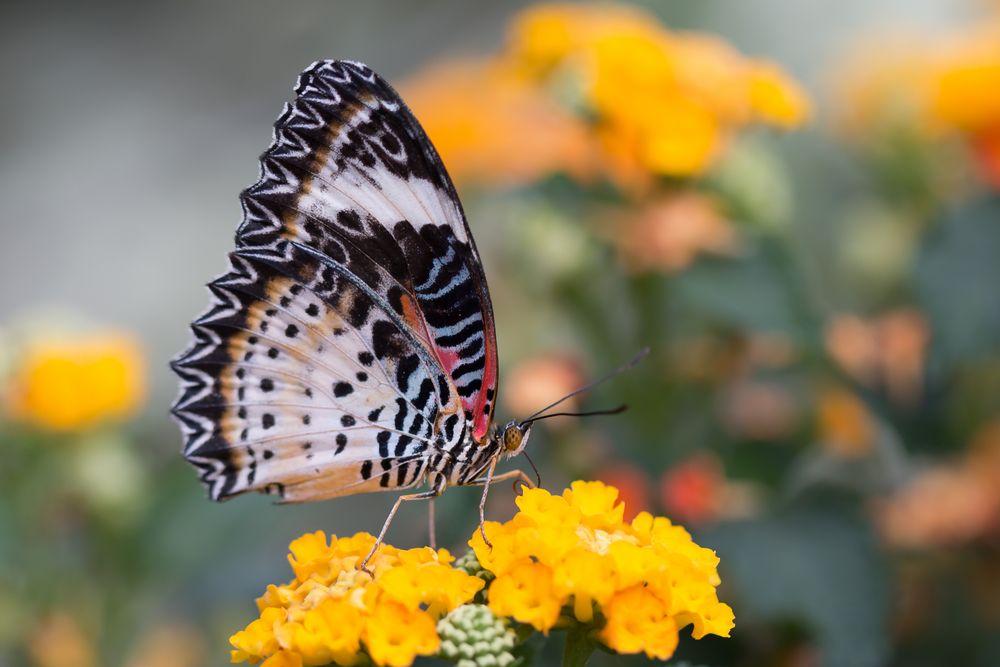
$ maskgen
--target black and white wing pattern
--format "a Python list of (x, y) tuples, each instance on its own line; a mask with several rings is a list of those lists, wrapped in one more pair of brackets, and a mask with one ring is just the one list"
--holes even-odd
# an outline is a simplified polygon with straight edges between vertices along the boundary
[(218, 500), (248, 491), (272, 492), (287, 501), (308, 501), (376, 490), (411, 487), (436, 474), (443, 483), (461, 483), (480, 471), (491, 455), (489, 433), (497, 385), (497, 356), (492, 307), (482, 266), (455, 190), (433, 146), (396, 91), (365, 65), (342, 61), (320, 61), (300, 75), (294, 98), (276, 121), (273, 143), (261, 158), (261, 179), (240, 195), (244, 214), (227, 272), (210, 283), (211, 307), (191, 324), (195, 340), (171, 365), (181, 380), (181, 392), (172, 410), (185, 436), (184, 456), (198, 468), (212, 498)]

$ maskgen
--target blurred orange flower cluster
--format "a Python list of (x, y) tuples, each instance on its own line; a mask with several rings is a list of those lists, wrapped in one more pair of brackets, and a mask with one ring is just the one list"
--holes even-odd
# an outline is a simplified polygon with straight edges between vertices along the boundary
[(919, 471), (910, 482), (877, 507), (877, 516), (882, 533), (887, 542), (895, 547), (913, 549), (952, 546), (969, 542), (991, 534), (995, 535), (1000, 527), (1000, 421), (994, 421), (981, 428), (973, 438), (969, 449), (959, 461), (949, 464), (936, 464)]
[(129, 415), (139, 407), (145, 395), (145, 372), (143, 358), (138, 342), (129, 334), (115, 331), (42, 336), (29, 340), (18, 353), (18, 358), (3, 393), (6, 412), (12, 419), (50, 430), (63, 432), (84, 430), (107, 420), (119, 420)]
[(844, 457), (860, 457), (870, 453), (876, 441), (875, 421), (865, 404), (852, 392), (841, 387), (829, 386), (820, 391), (817, 409), (817, 426), (819, 443), (830, 453)]
[(626, 215), (609, 235), (618, 245), (628, 267), (635, 270), (657, 269), (667, 271), (676, 271), (686, 268), (701, 254), (731, 255), (737, 251), (739, 243), (736, 231), (722, 215), (719, 203), (712, 197), (693, 191), (685, 191), (661, 197)]
[(402, 94), (419, 118), (454, 178), (466, 181), (514, 186), (534, 182), (552, 173), (565, 172), (578, 179), (585, 180), (592, 177), (595, 161), (586, 126), (583, 121), (541, 93), (528, 82), (513, 76), (500, 64), (492, 60), (483, 59), (440, 63), (429, 67), (402, 85)]
[(892, 399), (901, 404), (911, 404), (921, 396), (926, 350), (931, 338), (929, 328), (923, 316), (916, 310), (904, 308), (887, 312), (877, 318), (865, 320), (855, 316), (841, 316), (834, 319), (826, 329), (826, 346), (830, 355), (848, 373), (860, 382), (871, 387), (883, 387)]
[(945, 42), (937, 61), (931, 107), (934, 119), (946, 129), (954, 129), (968, 137), (984, 168), (983, 173), (994, 186), (1000, 187), (1000, 18), (985, 25), (976, 27)]
[(402, 88), (456, 177), (494, 182), (527, 183), (554, 172), (564, 172), (581, 179), (602, 172), (627, 189), (643, 188), (655, 176), (693, 176), (705, 172), (735, 132), (755, 122), (789, 129), (801, 123), (809, 113), (809, 102), (800, 88), (776, 64), (745, 58), (720, 39), (706, 34), (671, 32), (651, 15), (638, 9), (617, 5), (547, 4), (530, 8), (515, 16), (504, 48), (490, 60), (433, 68)]
[[(566, 396), (587, 382), (581, 363), (568, 355), (552, 354), (526, 359), (514, 366), (509, 373), (504, 394), (505, 401), (512, 414), (517, 415), (523, 418)], [(577, 398), (570, 398), (563, 405), (565, 411), (573, 411), (578, 407)], [(551, 426), (556, 428), (565, 423), (560, 416), (547, 422)]]
[(54, 612), (47, 617), (40, 619), (29, 635), (27, 643), (27, 651), (34, 665), (41, 667), (92, 667), (97, 664), (94, 646), (80, 624), (71, 616), (63, 612)]
[(618, 489), (626, 508), (625, 518), (630, 521), (641, 511), (648, 511), (655, 505), (678, 520), (691, 525), (700, 525), (717, 521), (744, 518), (756, 515), (762, 509), (762, 490), (754, 483), (728, 479), (721, 462), (713, 453), (703, 451), (691, 455), (668, 468), (655, 480), (651, 479), (648, 470), (627, 462), (611, 463), (600, 468), (599, 477), (603, 482)]
[(1000, 187), (1000, 18), (995, 18), (945, 37), (882, 36), (855, 49), (856, 55), (846, 60), (836, 75), (839, 116), (842, 126), (851, 133), (863, 137), (888, 130), (909, 129), (928, 139), (950, 134), (965, 138), (979, 163), (983, 177), (991, 186)]

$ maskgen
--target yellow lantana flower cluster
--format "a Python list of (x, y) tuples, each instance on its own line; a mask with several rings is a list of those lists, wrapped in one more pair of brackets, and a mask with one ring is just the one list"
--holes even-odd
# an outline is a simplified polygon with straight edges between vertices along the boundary
[(404, 93), (455, 176), (474, 180), (527, 182), (560, 171), (584, 182), (603, 170), (619, 185), (628, 189), (643, 188), (653, 175), (692, 176), (704, 173), (737, 130), (756, 122), (788, 129), (800, 125), (809, 113), (809, 101), (801, 89), (776, 64), (745, 58), (720, 39), (707, 34), (669, 32), (652, 14), (622, 5), (539, 4), (514, 17), (504, 49), (490, 57), (461, 66), (434, 66), (402, 87)]
[(708, 34), (668, 32), (653, 16), (637, 9), (618, 5), (548, 4), (523, 11), (513, 23), (504, 57), (525, 76), (544, 85), (563, 87), (575, 81), (584, 104), (595, 117), (601, 145), (621, 170), (680, 176), (695, 175), (706, 169), (735, 130), (755, 122), (787, 128), (799, 125), (809, 113), (809, 103), (802, 90), (773, 63), (744, 58), (722, 40)]
[(402, 550), (382, 544), (368, 565), (375, 578), (356, 567), (374, 545), (375, 537), (363, 532), (344, 539), (331, 536), (329, 544), (322, 531), (304, 535), (291, 543), (289, 561), (296, 578), (285, 586), (270, 586), (257, 601), (260, 617), (230, 638), (233, 662), (263, 662), (264, 667), (303, 667), (328, 664), (353, 665), (364, 650), (375, 664), (402, 667), (411, 664), (416, 656), (437, 653), (440, 643), (435, 624), (442, 615), (471, 600), (484, 585), (483, 580), (451, 567), (452, 558), (446, 550), (418, 549)]
[(987, 182), (1000, 188), (1000, 17), (994, 17), (948, 35), (874, 35), (851, 49), (852, 53), (834, 72), (837, 116), (843, 128), (867, 142), (872, 134), (905, 129), (924, 139), (936, 139), (942, 135), (955, 134), (967, 140)]
[(618, 490), (599, 482), (576, 482), (559, 497), (541, 489), (526, 489), (516, 502), (520, 511), (507, 523), (486, 522), (484, 529), (492, 549), (478, 532), (470, 542), (481, 565), (496, 576), (488, 590), (488, 605), (496, 615), (510, 617), (546, 633), (561, 623), (593, 624), (600, 642), (620, 653), (642, 653), (663, 661), (672, 655), (678, 642), (678, 630), (691, 623), (696, 640), (708, 634), (727, 637), (735, 624), (732, 609), (717, 599), (716, 588), (720, 583), (716, 568), (719, 560), (713, 551), (696, 545), (687, 531), (666, 519), (643, 512), (629, 523), (623, 520), (624, 503), (617, 502)]
[(932, 100), (932, 112), (937, 120), (941, 123), (972, 135), (1000, 133), (1000, 16), (963, 33), (957, 34), (943, 44), (933, 69)]
[(142, 352), (136, 340), (125, 332), (103, 332), (40, 336), (29, 341), (17, 353), (17, 359), (2, 395), (7, 413), (12, 419), (50, 430), (64, 432), (84, 430), (107, 420), (123, 419), (139, 407), (145, 397), (145, 371)]

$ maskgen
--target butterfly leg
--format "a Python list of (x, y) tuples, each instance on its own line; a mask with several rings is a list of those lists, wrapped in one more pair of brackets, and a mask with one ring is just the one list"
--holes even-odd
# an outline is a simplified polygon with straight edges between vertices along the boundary
[(536, 486), (533, 480), (522, 470), (513, 470), (497, 476), (493, 474), (497, 463), (497, 459), (493, 459), (487, 471), (486, 476), (466, 483), (466, 485), (482, 485), (484, 489), (479, 503), (480, 519), (479, 528), (485, 544), (492, 549), (492, 545), (486, 536), (484, 527), (485, 519), (485, 507), (489, 489), (492, 484), (510, 479), (519, 479), (525, 483), (530, 489)]
[(479, 505), (479, 529), (485, 544), (492, 550), (492, 546), (485, 533), (485, 506), (490, 486), (493, 480), (494, 473), (498, 458), (494, 457), (491, 461), (485, 478), (483, 478), (483, 491)]
[[(513, 479), (520, 481), (527, 486), (532, 489), (537, 487), (536, 482), (526, 473), (522, 470), (517, 469), (490, 478), (489, 483), (492, 485), (498, 482)], [(478, 486), (486, 484), (488, 478), (482, 477), (465, 483), (464, 486)]]
[(435, 498), (430, 498), (428, 502), (428, 526), (429, 546), (436, 551), (436, 532), (435, 509)]
[(381, 545), (389, 527), (395, 515), (403, 503), (408, 501), (432, 499), (440, 495), (443, 490), (443, 485), (436, 485), (435, 487), (427, 491), (399, 496), (393, 505), (373, 546), (365, 558), (357, 568), (365, 572), (374, 578), (373, 572), (367, 569), (367, 565), (376, 552), (378, 547)]

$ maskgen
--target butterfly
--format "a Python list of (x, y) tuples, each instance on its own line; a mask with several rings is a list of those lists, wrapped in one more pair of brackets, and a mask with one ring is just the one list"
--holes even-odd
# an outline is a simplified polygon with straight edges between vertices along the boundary
[(427, 483), (427, 491), (400, 496), (383, 526), (377, 546), (402, 501), (434, 498), (450, 486), (484, 485), (480, 518), (489, 484), (505, 479), (532, 480), (519, 470), (494, 476), (497, 461), (522, 453), (531, 433), (532, 418), (492, 427), (499, 378), (493, 309), (483, 267), (454, 185), (420, 124), (394, 89), (366, 65), (346, 61), (318, 61), (299, 75), (294, 97), (275, 122), (273, 142), (260, 159), (260, 179), (240, 195), (243, 212), (227, 272), (210, 282), (211, 305), (191, 326), (194, 342), (171, 363), (182, 384), (172, 411), (184, 434), (183, 456), (196, 467), (213, 501), (252, 491), (276, 495), (281, 502), (313, 501), (367, 492), (408, 489)]
[(527, 443), (531, 424), (490, 431), (499, 380), (494, 316), (484, 270), (456, 191), (434, 147), (399, 95), (366, 65), (345, 61), (319, 61), (303, 71), (295, 88), (296, 96), (276, 120), (272, 144), (262, 156), (260, 180), (241, 194), (243, 213), (228, 271), (208, 284), (213, 303), (192, 325), (194, 341), (171, 365), (183, 384), (172, 411), (184, 434), (184, 457), (197, 468), (211, 498), (218, 501), (250, 490), (272, 494), (287, 502), (312, 501), (372, 491), (407, 489), (427, 481), (430, 489), (417, 497), (433, 497), (452, 485), (483, 484), (501, 456), (518, 454)]

